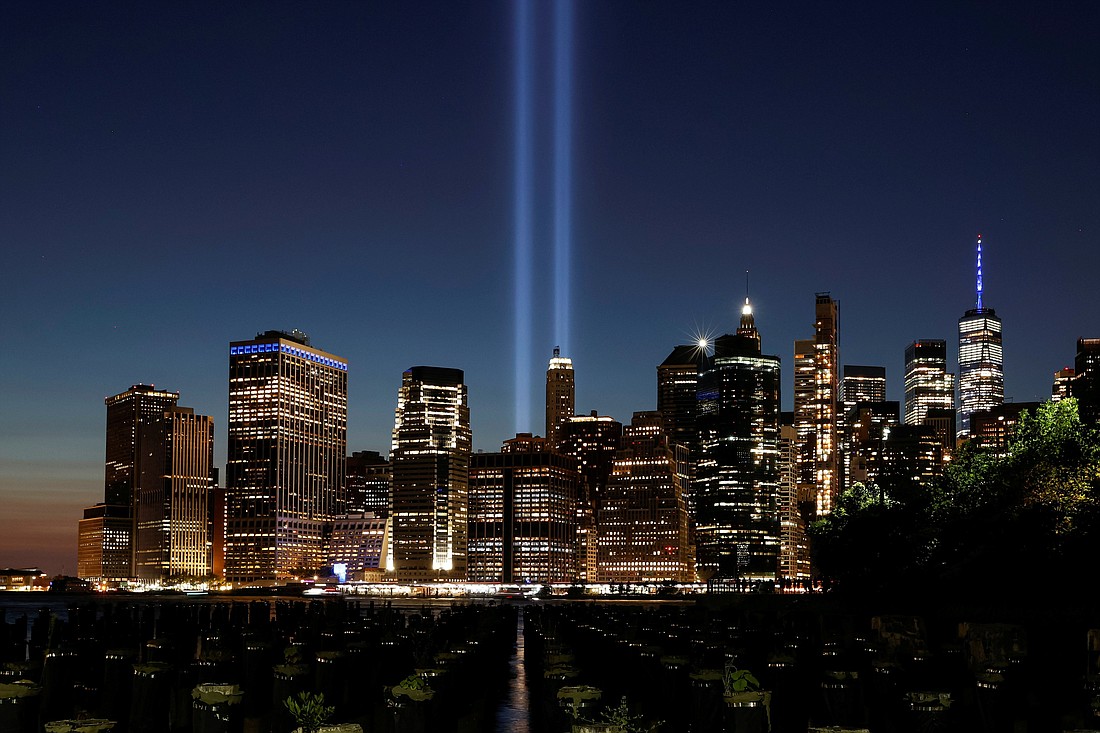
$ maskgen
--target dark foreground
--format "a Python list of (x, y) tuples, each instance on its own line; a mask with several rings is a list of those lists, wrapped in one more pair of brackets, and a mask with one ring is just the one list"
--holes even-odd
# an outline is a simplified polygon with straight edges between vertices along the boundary
[[(895, 733), (934, 731), (1037, 733), (1099, 728), (1094, 690), (1100, 655), (1100, 623), (1088, 608), (1037, 600), (1012, 606), (919, 602), (887, 604), (876, 598), (845, 603), (836, 597), (740, 596), (689, 603), (532, 602), (519, 605), (386, 603), (368, 601), (222, 598), (193, 601), (172, 598), (104, 601), (99, 597), (49, 598), (51, 612), (37, 614), (25, 595), (0, 597), (7, 612), (0, 636), (0, 733), (40, 732), (48, 721), (94, 718), (115, 720), (114, 731), (141, 733), (287, 733), (297, 725), (282, 701), (303, 691), (323, 693), (334, 722), (355, 724), (368, 733), (476, 733), (482, 731), (561, 733), (591, 721), (617, 724), (587, 728), (614, 733), (648, 729), (658, 721), (663, 732), (803, 733), (815, 727)], [(767, 694), (755, 693), (747, 675), (745, 669)]]

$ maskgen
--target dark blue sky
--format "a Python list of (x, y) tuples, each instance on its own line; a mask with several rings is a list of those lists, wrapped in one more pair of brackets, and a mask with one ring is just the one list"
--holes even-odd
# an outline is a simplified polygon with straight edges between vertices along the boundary
[[(0, 229), (4, 337), (0, 355), (0, 565), (32, 564), (73, 573), (79, 508), (102, 500), (104, 397), (142, 381), (181, 391), (181, 403), (216, 418), (218, 465), (224, 465), (228, 343), (270, 328), (302, 328), (316, 345), (350, 360), (349, 448), (387, 451), (400, 373), (414, 363), (463, 368), (469, 385), (475, 447), (491, 451), (513, 433), (513, 7), (507, 3), (349, 3), (7, 4), (0, 12)], [(1091, 2), (1044, 4), (718, 3), (578, 2), (574, 42), (572, 343), (579, 411), (598, 410), (627, 422), (632, 411), (654, 408), (655, 365), (699, 328), (718, 333), (735, 328), (747, 268), (765, 350), (784, 359), (784, 403), (790, 403), (792, 341), (812, 334), (814, 291), (827, 290), (840, 300), (841, 362), (886, 365), (892, 398), (901, 398), (902, 349), (914, 338), (956, 338), (956, 320), (973, 302), (973, 241), (980, 231), (986, 243), (986, 302), (1004, 318), (1006, 394), (1018, 401), (1046, 398), (1054, 370), (1072, 362), (1076, 337), (1100, 335), (1100, 239), (1100, 7)], [(541, 371), (551, 351), (552, 90), (551, 3), (538, 3), (536, 15), (536, 273), (532, 431), (541, 432)]]

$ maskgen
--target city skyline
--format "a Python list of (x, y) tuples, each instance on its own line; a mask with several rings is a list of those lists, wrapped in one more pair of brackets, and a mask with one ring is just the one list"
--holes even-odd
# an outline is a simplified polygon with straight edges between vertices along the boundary
[[(349, 362), (348, 450), (386, 450), (400, 373), (414, 364), (462, 369), (467, 376), (474, 448), (493, 452), (514, 433), (513, 213), (513, 3), (470, 8), (430, 5), (417, 14), (388, 7), (285, 8), (261, 16), (245, 7), (151, 8), (140, 16), (113, 7), (6, 8), (0, 30), (6, 54), (0, 149), (8, 174), (0, 183), (0, 233), (7, 254), (0, 308), (9, 326), (0, 360), (0, 487), (8, 509), (0, 527), (0, 561), (75, 572), (75, 520), (103, 494), (103, 398), (140, 383), (179, 392), (187, 405), (215, 420), (215, 466), (225, 468), (227, 344), (269, 329), (299, 329)], [(839, 301), (839, 363), (886, 366), (889, 399), (901, 399), (904, 348), (917, 339), (944, 339), (954, 371), (958, 316), (973, 305), (973, 238), (983, 234), (986, 302), (1004, 319), (1005, 396), (1017, 402), (1048, 399), (1054, 372), (1073, 363), (1077, 339), (1100, 333), (1095, 286), (1100, 195), (1096, 53), (1086, 30), (1098, 22), (1096, 7), (969, 6), (897, 12), (871, 5), (791, 11), (706, 5), (689, 14), (670, 6), (609, 3), (573, 7), (572, 338), (577, 413), (595, 411), (623, 422), (656, 404), (656, 367), (676, 345), (735, 331), (746, 269), (765, 345), (783, 360), (782, 405), (790, 410), (793, 343), (811, 333), (813, 293), (828, 291)], [(553, 237), (550, 112), (552, 13), (537, 5), (532, 19), (536, 65), (534, 244), (538, 260), (548, 271)], [(554, 347), (552, 285), (538, 272), (532, 285), (530, 403), (543, 403), (542, 371)], [(539, 434), (543, 417), (534, 409), (527, 429)]]

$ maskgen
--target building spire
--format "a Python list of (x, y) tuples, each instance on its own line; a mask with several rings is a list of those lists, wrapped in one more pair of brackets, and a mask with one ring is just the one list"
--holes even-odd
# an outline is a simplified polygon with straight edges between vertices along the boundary
[(982, 301), (983, 288), (982, 267), (982, 239), (980, 233), (977, 238), (976, 281), (976, 293), (977, 299), (976, 304), (979, 311), (983, 308)]
[(748, 294), (748, 272), (746, 269), (746, 294), (744, 303), (741, 310), (740, 326), (738, 330), (739, 335), (751, 336), (758, 339), (759, 335), (755, 327), (754, 317), (752, 308)]

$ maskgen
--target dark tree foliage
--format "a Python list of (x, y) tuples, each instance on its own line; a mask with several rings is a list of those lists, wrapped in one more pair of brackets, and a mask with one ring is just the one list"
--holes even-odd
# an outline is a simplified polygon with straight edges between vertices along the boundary
[(969, 444), (960, 449), (940, 479), (923, 489), (904, 477), (882, 477), (880, 486), (855, 486), (839, 498), (834, 513), (811, 525), (811, 544), (816, 571), (836, 588), (865, 593), (905, 589), (918, 593), (927, 590), (974, 596), (1016, 589), (1025, 592), (1055, 592), (1083, 581), (1082, 568), (1094, 567), (1100, 551), (1100, 432), (1081, 423), (1074, 399), (1043, 404), (1034, 414), (1023, 413), (1006, 455), (1000, 456)]

